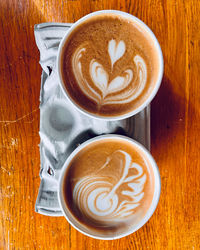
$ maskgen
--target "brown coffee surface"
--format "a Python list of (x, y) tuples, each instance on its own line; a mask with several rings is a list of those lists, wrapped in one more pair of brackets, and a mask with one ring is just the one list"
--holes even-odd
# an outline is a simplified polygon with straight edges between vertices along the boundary
[(83, 149), (77, 155), (71, 162), (64, 178), (64, 195), (65, 203), (72, 217), (79, 221), (82, 227), (104, 235), (120, 234), (126, 231), (130, 227), (132, 227), (142, 220), (150, 207), (154, 194), (154, 176), (152, 168), (144, 155), (140, 150), (129, 142), (117, 139), (107, 139), (100, 141), (94, 142)]
[(143, 103), (148, 98), (155, 86), (155, 83), (158, 77), (158, 56), (154, 46), (146, 31), (141, 29), (141, 27), (130, 19), (110, 14), (103, 14), (98, 16), (92, 17), (77, 26), (72, 32), (67, 40), (61, 57), (62, 65), (62, 76), (65, 88), (72, 100), (82, 109), (99, 116), (116, 116), (125, 114), (134, 110)]

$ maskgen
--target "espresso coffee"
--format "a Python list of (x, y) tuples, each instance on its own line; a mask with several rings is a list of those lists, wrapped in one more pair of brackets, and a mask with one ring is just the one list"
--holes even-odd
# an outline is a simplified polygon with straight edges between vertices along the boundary
[(61, 75), (64, 85), (65, 90), (72, 101), (81, 109), (98, 116), (109, 117), (119, 116), (133, 111), (142, 105), (152, 93), (155, 88), (158, 79), (160, 68), (159, 63), (158, 52), (155, 43), (146, 30), (142, 28), (140, 24), (130, 18), (109, 13), (99, 15), (91, 16), (74, 28), (65, 43), (62, 51), (61, 60)]
[(125, 233), (128, 229), (137, 225), (146, 215), (152, 203), (155, 190), (155, 179), (153, 169), (149, 161), (145, 155), (137, 146), (126, 140), (109, 138), (90, 143), (79, 152), (71, 161), (65, 174), (64, 179), (63, 191), (65, 203), (71, 218), (77, 221), (81, 224), (83, 231), (92, 230), (97, 236), (106, 237), (114, 234), (116, 236)]

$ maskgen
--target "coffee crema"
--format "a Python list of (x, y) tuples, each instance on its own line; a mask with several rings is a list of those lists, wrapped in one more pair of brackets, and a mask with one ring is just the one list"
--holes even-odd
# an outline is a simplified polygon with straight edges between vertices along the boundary
[(62, 71), (62, 78), (67, 92), (70, 97), (79, 107), (88, 112), (100, 116), (119, 116), (130, 112), (142, 105), (152, 92), (158, 77), (159, 70), (158, 63), (158, 56), (155, 47), (149, 34), (131, 19), (118, 15), (107, 13), (101, 15), (93, 16), (77, 26), (69, 36), (64, 46), (61, 58)]
[(71, 162), (65, 175), (63, 188), (65, 203), (71, 214), (71, 216), (76, 218), (83, 227), (88, 228), (105, 235), (113, 234), (113, 230), (116, 234), (125, 232), (129, 227), (133, 227), (143, 219), (151, 205), (154, 194), (154, 177), (152, 168), (144, 155), (137, 147), (126, 141), (113, 139), (105, 140), (94, 142), (82, 149)]

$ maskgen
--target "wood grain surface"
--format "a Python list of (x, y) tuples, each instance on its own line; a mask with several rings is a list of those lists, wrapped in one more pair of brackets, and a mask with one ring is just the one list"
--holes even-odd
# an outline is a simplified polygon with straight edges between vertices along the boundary
[[(65, 249), (69, 250), (84, 249), (107, 249), (111, 250), (136, 249), (200, 249), (200, 138), (200, 39), (200, 4), (198, 0), (90, 0), (0, 0), (0, 249)], [(34, 208), (40, 181), (39, 174), (40, 165), (39, 150), (39, 100), (41, 69), (39, 62), (39, 52), (35, 43), (33, 30), (36, 23), (47, 22), (74, 22), (84, 15), (94, 11), (103, 9), (115, 9), (125, 11), (134, 15), (141, 19), (153, 30), (159, 41), (164, 55), (165, 69), (161, 88), (152, 103), (152, 119), (151, 126), (152, 154), (156, 160), (160, 170), (162, 185), (160, 201), (155, 213), (147, 224), (134, 234), (119, 240), (109, 241), (95, 240), (83, 235), (70, 226), (64, 218), (56, 218), (43, 216), (34, 212)]]

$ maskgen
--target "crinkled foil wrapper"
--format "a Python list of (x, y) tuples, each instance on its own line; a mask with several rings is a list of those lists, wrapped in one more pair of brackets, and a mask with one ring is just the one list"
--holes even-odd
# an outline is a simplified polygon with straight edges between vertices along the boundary
[(56, 61), (59, 43), (72, 24), (62, 23), (42, 23), (35, 26), (34, 31), (36, 43), (40, 52), (40, 62), (42, 69), (41, 83), (40, 100), (40, 150), (41, 168), (40, 173), (41, 181), (35, 207), (36, 212), (50, 216), (62, 216), (57, 197), (57, 182), (55, 177), (57, 172), (59, 172), (70, 153), (79, 145), (85, 141), (96, 136), (104, 134), (118, 134), (127, 136), (136, 140), (145, 146), (149, 151), (150, 147), (150, 105), (138, 114), (127, 119), (116, 121), (102, 121), (98, 119), (90, 118), (79, 112), (65, 97), (59, 85), (59, 81), (56, 69)]

